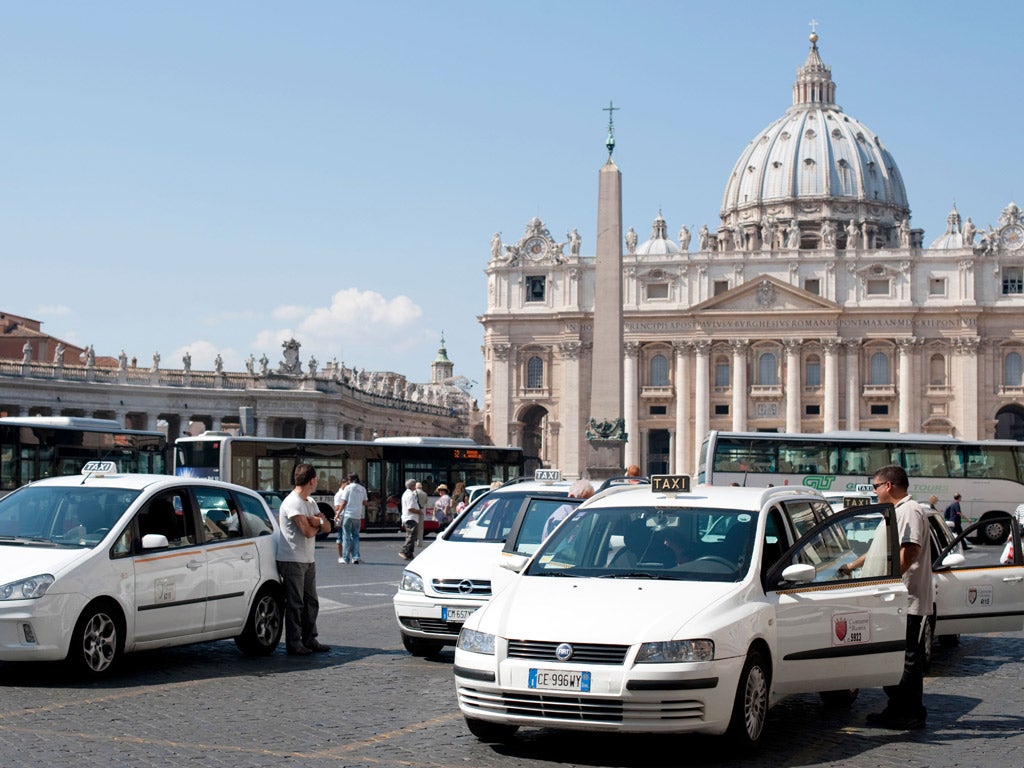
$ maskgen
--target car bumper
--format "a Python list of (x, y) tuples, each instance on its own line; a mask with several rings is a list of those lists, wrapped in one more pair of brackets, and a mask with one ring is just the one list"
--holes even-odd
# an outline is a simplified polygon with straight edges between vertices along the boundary
[(0, 661), (60, 660), (66, 657), (77, 618), (83, 606), (78, 596), (63, 594), (48, 594), (38, 599), (0, 602)]
[[(738, 658), (698, 663), (637, 665), (632, 667), (619, 665), (577, 664), (506, 658), (496, 668), (492, 657), (457, 650), (455, 660), (456, 690), (460, 709), (465, 717), (503, 724), (574, 730), (645, 733), (724, 733), (729, 725), (737, 686), (744, 659)], [(589, 692), (529, 688), (530, 669), (555, 669), (559, 672), (590, 672)]]
[(415, 637), (444, 641), (450, 644), (454, 644), (465, 621), (471, 613), (484, 605), (487, 600), (477, 599), (429, 597), (417, 592), (398, 592), (393, 601), (396, 618), (403, 633)]

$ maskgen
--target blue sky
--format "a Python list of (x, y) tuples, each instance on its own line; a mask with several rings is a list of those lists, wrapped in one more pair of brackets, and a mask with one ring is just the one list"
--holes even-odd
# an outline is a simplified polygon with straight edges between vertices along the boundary
[(302, 1), (61, 2), (0, 0), (0, 259), (3, 289), (0, 310), (41, 319), (47, 332), (114, 357), (122, 349), (146, 366), (158, 350), (164, 367), (177, 367), (188, 350), (195, 368), (210, 368), (217, 352), (236, 371), (250, 353), (280, 360), (282, 340), (296, 336), (303, 356), (426, 379), (443, 330), (456, 372), (482, 382), (481, 328), (476, 318), (486, 309), (485, 270), (494, 231), (515, 242), (535, 215), (560, 239), (575, 226), (583, 237), (582, 255), (594, 254), (598, 170), (606, 159), (607, 104), (615, 102), (616, 162), (623, 175), (624, 227), (633, 226), (644, 240), (659, 209), (673, 234), (683, 225), (715, 227), (727, 177), (744, 147), (789, 106), (795, 71), (806, 60), (810, 19), (816, 19), (821, 57), (831, 67), (841, 108), (877, 133), (896, 159), (906, 184), (914, 226), (924, 228), (926, 244), (942, 233), (952, 203), (984, 229), (1020, 191), (1022, 84), (1019, 50), (1024, 4), (974, 2), (636, 2)]

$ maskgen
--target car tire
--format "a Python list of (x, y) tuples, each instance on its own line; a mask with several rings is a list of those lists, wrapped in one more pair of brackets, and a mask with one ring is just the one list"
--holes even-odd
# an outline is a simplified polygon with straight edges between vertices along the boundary
[(951, 635), (945, 635), (937, 637), (940, 648), (950, 648), (957, 647), (960, 642), (960, 634), (953, 634)]
[(734, 702), (731, 720), (727, 732), (727, 737), (740, 753), (749, 753), (756, 749), (762, 736), (766, 721), (769, 702), (770, 686), (770, 671), (762, 653), (752, 649), (748, 654), (741, 672)]
[(983, 523), (978, 532), (978, 538), (982, 543), (990, 545), (999, 545), (1005, 542), (1009, 534), (1009, 525), (1002, 520), (995, 518)]
[(819, 695), (825, 705), (830, 708), (841, 709), (847, 709), (852, 706), (858, 697), (859, 693), (859, 689), (849, 689), (826, 691), (819, 692)]
[(98, 677), (108, 674), (118, 663), (123, 653), (125, 625), (119, 610), (115, 607), (104, 602), (97, 602), (87, 606), (79, 618), (74, 630), (68, 654), (66, 659), (75, 670), (89, 677)]
[(242, 633), (235, 637), (236, 646), (246, 655), (265, 656), (273, 653), (280, 641), (283, 629), (284, 606), (281, 592), (268, 586), (261, 589), (254, 601)]
[(402, 632), (402, 641), (405, 648), (411, 655), (419, 657), (430, 657), (435, 656), (440, 653), (446, 643), (438, 641), (411, 636)]
[(470, 732), (479, 740), (486, 743), (508, 743), (513, 739), (518, 729), (518, 725), (502, 724), (466, 717), (465, 722)]

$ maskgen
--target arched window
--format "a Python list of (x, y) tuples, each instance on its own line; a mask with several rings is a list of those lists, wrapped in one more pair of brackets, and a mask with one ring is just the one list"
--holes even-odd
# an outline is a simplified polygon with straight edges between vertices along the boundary
[(665, 387), (669, 385), (668, 361), (664, 355), (659, 354), (651, 358), (649, 366), (649, 385), (657, 387)]
[(872, 385), (887, 385), (891, 383), (889, 365), (889, 358), (887, 354), (883, 352), (876, 352), (870, 356), (870, 364), (869, 383)]
[(946, 385), (946, 374), (945, 357), (941, 354), (934, 354), (929, 359), (929, 386), (941, 387)]
[(764, 352), (758, 358), (758, 377), (757, 384), (767, 386), (774, 386), (778, 385), (778, 367), (777, 358), (775, 354), (771, 352)]
[(730, 366), (728, 357), (721, 356), (715, 359), (715, 387), (726, 387), (730, 386)]
[(528, 360), (527, 367), (527, 389), (539, 389), (543, 387), (543, 360), (538, 356), (533, 356)]
[(1024, 375), (1024, 365), (1022, 365), (1022, 358), (1020, 354), (1016, 352), (1011, 352), (1004, 358), (1004, 386), (1011, 387), (1018, 387), (1022, 386), (1022, 375)]
[(805, 386), (810, 387), (817, 387), (821, 386), (821, 367), (820, 358), (816, 355), (809, 355), (805, 362)]

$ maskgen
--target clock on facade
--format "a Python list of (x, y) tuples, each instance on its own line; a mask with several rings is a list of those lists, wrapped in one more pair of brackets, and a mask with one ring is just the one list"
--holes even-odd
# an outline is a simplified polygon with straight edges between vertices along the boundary
[(525, 243), (523, 249), (527, 257), (535, 260), (540, 258), (545, 254), (547, 247), (545, 240), (539, 237), (531, 237)]
[(1013, 224), (1003, 229), (1000, 235), (1000, 241), (1003, 246), (1010, 250), (1016, 250), (1020, 248), (1024, 245), (1024, 227), (1018, 224)]

